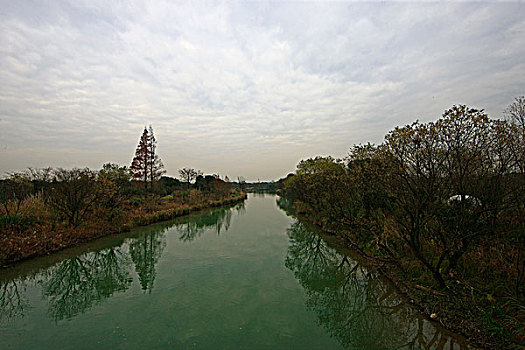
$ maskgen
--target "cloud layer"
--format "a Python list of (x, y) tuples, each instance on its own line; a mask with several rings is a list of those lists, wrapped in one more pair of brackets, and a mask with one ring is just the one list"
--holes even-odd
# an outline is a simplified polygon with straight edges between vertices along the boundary
[(500, 117), (503, 109), (517, 96), (525, 93), (525, 6), (521, 3), (298, 3), (162, 2), (90, 1), (32, 2), (3, 1), (0, 23), (0, 172), (20, 170), (30, 166), (87, 166), (98, 168), (106, 161), (129, 164), (143, 127), (152, 123), (159, 145), (158, 149), (169, 174), (176, 176), (179, 168), (189, 166), (231, 177), (244, 176), (251, 180), (276, 179), (292, 171), (300, 159), (318, 154), (344, 156), (351, 144), (371, 141), (378, 143), (392, 127), (414, 121), (435, 119), (453, 104), (461, 103), (486, 109), (492, 117)]

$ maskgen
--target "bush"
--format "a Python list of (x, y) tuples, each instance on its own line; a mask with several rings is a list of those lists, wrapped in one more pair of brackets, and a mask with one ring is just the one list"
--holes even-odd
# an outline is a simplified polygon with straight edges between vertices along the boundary
[(96, 173), (88, 169), (79, 169), (75, 168), (70, 170), (62, 169), (58, 169), (53, 172), (57, 181), (48, 192), (46, 198), (47, 202), (57, 213), (61, 218), (66, 220), (69, 226), (76, 227), (82, 223), (90, 210), (94, 207), (101, 198), (96, 183)]
[(14, 213), (10, 214), (6, 214), (0, 215), (0, 232), (5, 233), (21, 233), (33, 227), (37, 224), (36, 218), (30, 215), (26, 215), (19, 213)]

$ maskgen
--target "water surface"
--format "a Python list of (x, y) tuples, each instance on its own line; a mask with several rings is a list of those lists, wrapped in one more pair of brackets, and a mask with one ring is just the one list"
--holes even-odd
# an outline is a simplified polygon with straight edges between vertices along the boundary
[(463, 341), (429, 322), (403, 301), (391, 286), (366, 269), (344, 251), (326, 242), (311, 228), (286, 214), (279, 206), (286, 207), (286, 202), (273, 195), (250, 195), (245, 203), (135, 230), (130, 233), (112, 236), (50, 256), (31, 260), (0, 271), (0, 349), (163, 349), (167, 348), (196, 349), (387, 349), (395, 348), (420, 349), (461, 349)]

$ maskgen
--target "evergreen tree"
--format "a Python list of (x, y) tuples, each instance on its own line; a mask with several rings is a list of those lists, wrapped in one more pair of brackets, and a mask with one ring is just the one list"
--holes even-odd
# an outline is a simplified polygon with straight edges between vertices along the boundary
[(160, 159), (156, 153), (156, 140), (154, 136), (152, 127), (150, 126), (149, 130), (145, 127), (136, 150), (135, 156), (133, 159), (130, 169), (131, 174), (133, 178), (138, 181), (143, 181), (145, 188), (149, 182), (151, 187), (153, 187), (155, 181), (159, 180), (161, 176), (165, 173), (164, 167)]
[(149, 151), (149, 174), (150, 184), (152, 188), (154, 186), (154, 182), (158, 181), (165, 172), (164, 167), (162, 162), (156, 153), (156, 145), (157, 143), (153, 131), (151, 124), (149, 127), (149, 143), (148, 147)]

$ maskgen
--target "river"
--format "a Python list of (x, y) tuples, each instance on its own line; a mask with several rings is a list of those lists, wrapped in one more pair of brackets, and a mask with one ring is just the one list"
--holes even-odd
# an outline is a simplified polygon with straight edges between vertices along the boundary
[(109, 236), (87, 244), (51, 255), (26, 261), (0, 271), (0, 349), (337, 349), (459, 349), (468, 348), (463, 339), (444, 330), (422, 316), (401, 298), (393, 287), (360, 264), (342, 249), (328, 243), (312, 229), (288, 215), (280, 208), (287, 204), (275, 196), (251, 194), (244, 203), (133, 230), (129, 233)]

